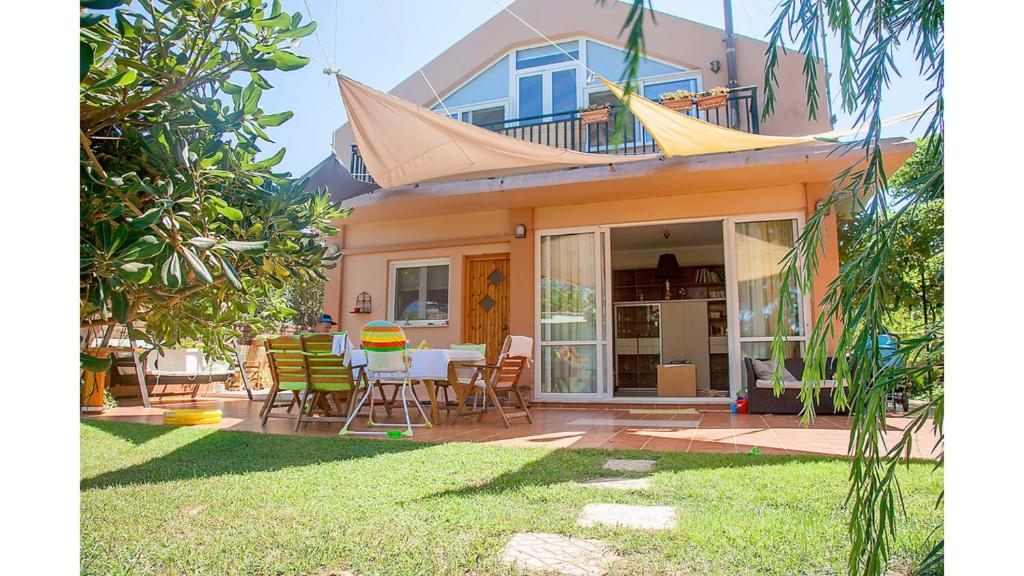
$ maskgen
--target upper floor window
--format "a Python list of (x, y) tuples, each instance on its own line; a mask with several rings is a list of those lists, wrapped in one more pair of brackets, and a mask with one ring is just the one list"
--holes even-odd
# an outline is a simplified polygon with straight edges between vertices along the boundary
[[(516, 51), (516, 69), (519, 70), (564, 62), (572, 61), (572, 59), (579, 59), (579, 41), (570, 41), (557, 44), (561, 50), (549, 45), (535, 47)], [(567, 52), (572, 58), (566, 55)]]

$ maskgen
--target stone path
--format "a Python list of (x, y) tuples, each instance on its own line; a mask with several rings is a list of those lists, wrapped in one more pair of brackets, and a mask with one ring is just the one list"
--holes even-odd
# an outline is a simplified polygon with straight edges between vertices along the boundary
[(661, 530), (675, 528), (677, 521), (677, 515), (674, 507), (664, 506), (651, 506), (616, 504), (587, 504), (578, 520), (578, 525), (585, 527), (600, 525), (611, 527), (622, 527), (649, 530)]
[(534, 533), (519, 533), (514, 535), (502, 553), (501, 562), (508, 564), (513, 564), (529, 569), (556, 572), (572, 576), (602, 576), (607, 573), (607, 565), (619, 558), (602, 541), (578, 538), (569, 538), (556, 534)]
[(623, 459), (609, 458), (602, 467), (606, 470), (629, 472), (648, 472), (652, 471), (656, 462), (655, 460), (633, 459)]
[[(603, 541), (579, 538), (570, 538), (556, 534), (534, 533), (516, 533), (502, 552), (501, 563), (532, 570), (554, 572), (571, 576), (605, 576), (608, 564), (620, 558)], [(596, 503), (592, 503), (585, 506), (577, 522), (582, 528), (598, 525), (646, 530), (661, 530), (675, 528), (677, 521), (677, 512), (673, 507)], [(603, 489), (622, 490), (644, 490), (650, 488), (651, 482), (649, 477), (632, 478), (614, 477), (605, 477), (582, 482), (587, 486)], [(656, 460), (610, 458), (605, 463), (603, 469), (624, 472), (651, 472), (654, 468)]]

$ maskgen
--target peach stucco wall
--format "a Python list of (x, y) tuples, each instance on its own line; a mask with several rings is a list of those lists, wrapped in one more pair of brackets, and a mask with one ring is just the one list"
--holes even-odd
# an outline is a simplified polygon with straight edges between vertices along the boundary
[[(663, 197), (491, 211), (346, 225), (336, 239), (344, 253), (340, 274), (331, 276), (326, 295), (325, 309), (337, 310), (341, 328), (355, 335), (366, 321), (387, 318), (389, 262), (443, 257), (450, 258), (449, 321), (447, 326), (406, 328), (407, 334), (415, 345), (425, 338), (434, 348), (462, 342), (462, 275), (463, 257), (468, 255), (509, 252), (511, 260), (511, 307), (510, 333), (534, 336), (535, 296), (535, 230), (570, 227), (783, 212), (802, 212), (813, 209), (812, 195), (802, 183), (780, 186)], [(364, 290), (373, 297), (373, 312), (369, 314), (350, 314), (356, 295)], [(527, 225), (527, 238), (514, 239), (513, 227), (517, 224)], [(823, 261), (822, 276), (834, 275), (836, 268), (828, 257)], [(533, 380), (529, 373), (526, 382)]]

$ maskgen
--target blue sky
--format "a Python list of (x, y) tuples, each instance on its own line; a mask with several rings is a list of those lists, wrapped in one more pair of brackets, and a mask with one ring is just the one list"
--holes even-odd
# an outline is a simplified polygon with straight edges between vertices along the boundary
[[(300, 51), (315, 58), (332, 63), (350, 77), (382, 90), (390, 89), (499, 11), (493, 1), (483, 0), (380, 0), (412, 55), (402, 48), (374, 0), (306, 0), (318, 25), (319, 43), (313, 35), (302, 40)], [(278, 145), (287, 147), (287, 152), (279, 168), (300, 175), (330, 154), (331, 132), (347, 119), (335, 82), (323, 73), (323, 65), (314, 61), (304, 69), (289, 73), (275, 72), (266, 75), (274, 89), (264, 92), (261, 107), (268, 112), (291, 110), (296, 114), (290, 121), (270, 132)], [(911, 45), (907, 44), (897, 53), (896, 64), (903, 76), (895, 78), (884, 99), (883, 116), (889, 116), (917, 110), (923, 107), (930, 84), (918, 76)], [(737, 34), (763, 39), (770, 26), (777, 0), (733, 0), (734, 24)], [(656, 10), (718, 27), (725, 26), (721, 1), (652, 0)], [(291, 13), (302, 12), (306, 21), (310, 17), (302, 0), (282, 0), (283, 8)], [(887, 129), (887, 135), (911, 136), (909, 123)], [(836, 128), (850, 127), (854, 119), (839, 113)], [(839, 48), (829, 45), (829, 56), (832, 61)], [(498, 0), (505, 6), (510, 0)]]

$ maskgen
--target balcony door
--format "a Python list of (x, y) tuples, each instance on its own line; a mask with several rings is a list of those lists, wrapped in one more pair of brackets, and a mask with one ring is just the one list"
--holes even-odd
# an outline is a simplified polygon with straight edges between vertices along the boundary
[(609, 398), (607, 352), (608, 325), (604, 286), (607, 280), (607, 231), (595, 228), (560, 231), (540, 231), (537, 242), (537, 319), (536, 382), (538, 399), (548, 401), (589, 401)]
[[(517, 73), (516, 80), (518, 117), (522, 119), (520, 125), (536, 124), (546, 122), (565, 120), (578, 108), (578, 71), (575, 64), (567, 65), (561, 64)], [(553, 116), (547, 116), (556, 113), (566, 113)]]

